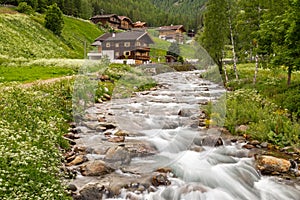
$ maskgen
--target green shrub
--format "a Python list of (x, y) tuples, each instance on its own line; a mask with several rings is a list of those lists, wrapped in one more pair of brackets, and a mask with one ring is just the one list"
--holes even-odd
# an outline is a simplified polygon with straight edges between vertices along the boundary
[(254, 138), (263, 141), (268, 141), (279, 146), (294, 145), (299, 143), (299, 134), (300, 126), (295, 120), (291, 122), (290, 115), (287, 110), (281, 108), (275, 104), (267, 100), (256, 91), (252, 89), (242, 89), (231, 92), (227, 95), (227, 108), (226, 115), (225, 126), (232, 134), (238, 134), (235, 129), (240, 125), (246, 125), (249, 127), (246, 132), (248, 134)]
[(34, 12), (33, 8), (25, 2), (20, 2), (16, 10), (21, 13), (29, 14), (33, 14)]

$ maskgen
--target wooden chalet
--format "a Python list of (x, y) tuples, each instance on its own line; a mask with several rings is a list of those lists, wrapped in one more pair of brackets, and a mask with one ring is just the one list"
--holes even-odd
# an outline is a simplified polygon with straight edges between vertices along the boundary
[(110, 60), (121, 59), (125, 60), (130, 59), (135, 60), (135, 64), (141, 64), (149, 61), (150, 59), (149, 53), (150, 51), (149, 45), (155, 43), (151, 38), (147, 32), (141, 31), (127, 31), (129, 32), (111, 33), (106, 33), (97, 38), (92, 45), (98, 47), (98, 54), (101, 54), (102, 57), (107, 56)]
[(156, 29), (159, 33), (159, 38), (172, 42), (176, 42), (175, 41), (181, 44), (184, 42), (184, 32), (186, 32), (183, 25), (172, 25), (170, 26), (163, 26)]
[(118, 29), (120, 27), (121, 21), (119, 17), (115, 14), (110, 14), (108, 15), (98, 15), (94, 16), (91, 18), (90, 19), (93, 23), (98, 24), (100, 22), (102, 26), (106, 26), (107, 25), (115, 29)]
[(131, 30), (133, 27), (133, 23), (130, 18), (129, 18), (126, 16), (118, 16), (121, 21), (119, 28), (120, 29), (127, 30)]
[(133, 28), (140, 29), (145, 29), (147, 27), (147, 23), (145, 22), (138, 21), (134, 23), (133, 24)]

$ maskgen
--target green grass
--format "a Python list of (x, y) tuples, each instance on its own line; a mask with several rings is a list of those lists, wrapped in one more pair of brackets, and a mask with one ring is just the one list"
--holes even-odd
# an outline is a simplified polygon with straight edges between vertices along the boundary
[(37, 80), (54, 78), (64, 76), (73, 75), (77, 73), (77, 70), (69, 68), (55, 67), (34, 66), (25, 67), (12, 67), (0, 66), (0, 83), (17, 81), (18, 82), (26, 83), (27, 82), (32, 82)]
[(258, 72), (257, 79), (257, 83), (253, 86), (253, 80), (255, 63), (239, 64), (238, 69), (240, 80), (235, 82), (234, 78), (234, 74), (232, 70), (229, 71), (229, 75), (230, 81), (227, 86), (234, 90), (244, 88), (254, 89), (258, 91), (262, 95), (266, 98), (280, 106), (280, 107), (288, 109), (292, 113), (294, 113), (300, 120), (300, 73), (295, 71), (292, 75), (292, 81), (290, 86), (287, 86), (287, 73), (284, 68), (268, 69), (260, 68)]
[(84, 58), (84, 42), (86, 42), (86, 50), (88, 51), (92, 42), (93, 42), (95, 38), (102, 34), (103, 32), (90, 22), (66, 16), (64, 16), (64, 22), (65, 22), (61, 37), (58, 37), (44, 27), (44, 15), (38, 14), (30, 16), (22, 14), (10, 14), (4, 13), (0, 13), (0, 53), (1, 57), (4, 57), (13, 63), (18, 58), (32, 59), (47, 58)]
[[(157, 62), (158, 62), (158, 58), (160, 58), (160, 62), (165, 62), (165, 56), (167, 53), (168, 49), (171, 44), (171, 42), (166, 41), (159, 38), (158, 37), (158, 31), (157, 31), (153, 29), (148, 29), (148, 32), (151, 36), (155, 44), (150, 45), (151, 49), (150, 54), (152, 61)], [(202, 52), (203, 50), (198, 48), (196, 44), (180, 44), (180, 57), (181, 55), (184, 59), (189, 58), (193, 59), (194, 58), (199, 58), (199, 55), (200, 53), (206, 56), (207, 53)], [(201, 59), (203, 57), (202, 55)]]

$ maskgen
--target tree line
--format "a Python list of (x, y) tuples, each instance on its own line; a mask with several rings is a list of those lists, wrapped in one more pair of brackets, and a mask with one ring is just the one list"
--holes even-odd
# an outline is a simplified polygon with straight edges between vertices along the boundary
[(300, 4), (300, 0), (282, 0), (278, 1), (272, 0), (208, 0), (204, 16), (203, 26), (197, 35), (197, 39), (204, 47), (218, 65), (221, 71), (226, 73), (226, 69), (223, 64), (223, 60), (226, 56), (226, 47), (231, 47), (236, 79), (238, 79), (238, 73), (236, 66), (236, 61), (256, 61), (256, 68), (253, 80), (255, 84), (259, 61), (263, 62), (265, 66), (272, 68), (281, 66), (286, 68), (288, 77), (288, 85), (290, 84), (293, 71), (300, 70)]
[(38, 12), (43, 13), (48, 9), (46, 7), (56, 3), (60, 9), (64, 14), (85, 19), (88, 19), (94, 15), (103, 14), (114, 14), (127, 16), (134, 21), (144, 21), (148, 23), (148, 26), (158, 26), (174, 24), (183, 24), (188, 29), (192, 29), (196, 30), (201, 22), (203, 6), (207, 0), (197, 0), (199, 1), (188, 0), (114, 0), (106, 1), (108, 0), (0, 0), (0, 4), (11, 4), (17, 6), (20, 2), (25, 2), (33, 8), (33, 10)]

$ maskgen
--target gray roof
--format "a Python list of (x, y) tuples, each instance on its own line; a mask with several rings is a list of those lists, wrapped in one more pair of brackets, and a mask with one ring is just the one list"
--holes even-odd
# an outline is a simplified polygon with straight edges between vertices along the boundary
[(185, 33), (185, 30), (183, 26), (184, 25), (172, 25), (170, 26), (162, 26), (156, 29), (156, 30), (160, 31), (171, 30), (177, 30), (182, 28)]
[[(142, 37), (144, 36), (148, 36), (153, 43), (154, 43), (150, 37), (147, 32), (139, 31), (128, 31), (130, 32), (125, 32), (115, 33), (115, 36), (112, 36), (114, 35), (110, 33), (110, 37), (108, 37), (104, 40), (107, 41), (124, 41), (122, 40), (129, 41), (133, 41), (138, 40)], [(105, 35), (100, 36), (100, 38), (106, 37), (107, 35), (103, 34)]]
[(108, 14), (106, 15), (96, 15), (90, 18), (91, 19), (105, 18), (110, 18), (108, 17), (116, 16), (117, 18), (119, 17), (115, 14)]

